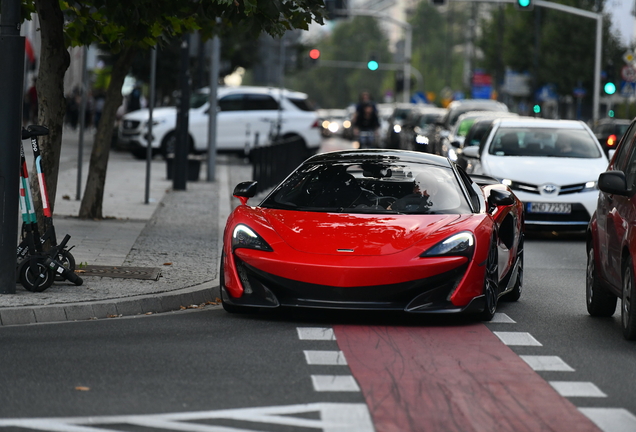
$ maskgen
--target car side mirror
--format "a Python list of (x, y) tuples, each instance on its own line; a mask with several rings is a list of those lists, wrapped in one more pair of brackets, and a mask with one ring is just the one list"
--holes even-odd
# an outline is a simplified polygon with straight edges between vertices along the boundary
[(505, 206), (514, 204), (515, 200), (512, 192), (508, 190), (496, 189), (492, 188), (490, 192), (488, 199), (489, 204), (496, 206)]
[(460, 142), (458, 141), (453, 141), (449, 144), (452, 144), (450, 145), (456, 148), (460, 148), (461, 146)]
[(479, 150), (479, 146), (470, 146), (464, 148), (462, 154), (466, 157), (468, 157), (478, 159), (480, 158)]
[(235, 188), (233, 192), (233, 196), (237, 197), (241, 202), (244, 206), (247, 203), (248, 199), (254, 197), (257, 191), (257, 181), (248, 181), (246, 182), (242, 182), (238, 184)]
[(627, 196), (629, 193), (627, 186), (627, 183), (625, 175), (622, 171), (606, 171), (608, 172), (601, 173), (598, 180), (598, 186), (600, 190), (609, 194), (613, 194)]

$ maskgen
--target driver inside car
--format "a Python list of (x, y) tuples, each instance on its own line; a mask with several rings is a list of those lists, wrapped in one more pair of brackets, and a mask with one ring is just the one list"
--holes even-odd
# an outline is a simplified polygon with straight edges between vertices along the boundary
[(422, 172), (415, 177), (413, 184), (413, 192), (399, 199), (387, 209), (402, 212), (411, 212), (424, 213), (428, 212), (433, 205), (433, 200), (439, 190), (438, 180), (436, 176), (428, 172)]

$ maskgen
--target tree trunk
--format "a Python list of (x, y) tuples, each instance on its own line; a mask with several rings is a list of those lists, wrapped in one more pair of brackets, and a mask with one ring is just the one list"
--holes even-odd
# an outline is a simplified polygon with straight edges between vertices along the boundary
[(113, 67), (110, 82), (106, 94), (104, 108), (97, 129), (91, 155), (87, 181), (78, 216), (82, 219), (103, 219), (102, 209), (107, 167), (111, 143), (116, 117), (116, 112), (122, 102), (121, 89), (137, 49), (129, 47), (124, 49), (119, 55)]
[[(42, 165), (46, 181), (50, 208), (53, 213), (56, 194), (65, 110), (66, 107), (63, 88), (64, 76), (70, 64), (70, 56), (65, 45), (63, 30), (64, 26), (64, 18), (58, 0), (36, 0), (35, 4), (40, 23), (41, 43), (41, 50), (38, 75), (36, 86), (38, 98), (38, 124), (46, 126), (49, 130), (49, 135), (38, 138), (41, 149)], [(34, 198), (34, 204), (38, 214), (42, 214), (42, 203), (40, 194), (35, 193)], [(31, 176), (31, 190), (39, 190), (37, 176), (33, 168)]]

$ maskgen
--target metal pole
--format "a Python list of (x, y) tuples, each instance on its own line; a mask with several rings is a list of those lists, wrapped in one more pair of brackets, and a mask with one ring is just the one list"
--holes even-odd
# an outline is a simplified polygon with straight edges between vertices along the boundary
[(20, 158), (19, 145), (21, 136), (24, 72), (25, 38), (20, 36), (20, 22), (21, 2), (17, 0), (1, 0), (0, 5), (2, 12), (0, 16), (0, 82), (0, 150), (0, 218), (0, 294), (12, 294), (16, 292), (16, 257), (18, 233), (19, 195), (19, 168)]
[(597, 20), (596, 43), (594, 77), (593, 112), (593, 123), (595, 124), (599, 121), (600, 100), (601, 62), (602, 40), (602, 15), (598, 13)]
[(181, 54), (180, 75), (180, 101), (178, 107), (177, 118), (176, 145), (174, 162), (173, 185), (173, 190), (186, 190), (188, 165), (189, 141), (189, 134), (188, 130), (189, 118), (189, 86), (190, 82), (189, 63), (189, 48), (190, 34), (184, 34), (181, 45), (180, 56)]
[(411, 69), (412, 45), (412, 26), (405, 22), (405, 42), (404, 65), (404, 91), (403, 100), (406, 104), (410, 101), (410, 97)]
[(207, 181), (211, 182), (215, 181), (216, 163), (216, 148), (217, 126), (217, 99), (218, 81), (220, 62), (220, 38), (216, 35), (211, 41), (210, 75), (209, 84), (210, 93), (209, 96), (209, 118), (208, 141), (207, 177)]
[(149, 105), (148, 107), (149, 113), (147, 142), (146, 165), (145, 199), (143, 203), (148, 204), (150, 200), (150, 186), (151, 166), (153, 147), (152, 148), (153, 134), (153, 111), (155, 103), (156, 70), (157, 52), (155, 46), (151, 49), (150, 72)]
[(80, 117), (79, 132), (78, 151), (77, 172), (76, 195), (76, 200), (81, 200), (82, 167), (83, 163), (84, 132), (85, 128), (85, 118), (87, 99), (87, 57), (88, 49), (85, 45), (83, 48), (82, 71), (81, 99), (80, 106)]

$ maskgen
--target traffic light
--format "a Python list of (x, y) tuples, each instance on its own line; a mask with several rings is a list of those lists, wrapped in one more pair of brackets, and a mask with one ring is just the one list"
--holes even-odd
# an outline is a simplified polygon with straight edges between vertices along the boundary
[(367, 68), (372, 71), (374, 71), (378, 69), (379, 68), (379, 64), (376, 59), (375, 55), (371, 55), (370, 59), (367, 64)]
[(533, 0), (515, 0), (514, 6), (515, 5), (516, 10), (522, 10), (526, 11), (533, 10), (534, 4), (533, 5)]
[(613, 95), (616, 91), (616, 86), (612, 81), (605, 83), (604, 88), (604, 92), (608, 95)]
[(309, 56), (312, 64), (316, 64), (321, 55), (321, 51), (318, 49), (314, 48), (309, 51)]
[(442, 6), (446, 4), (446, 0), (431, 0), (432, 4), (436, 6)]
[(535, 104), (533, 107), (533, 111), (535, 114), (536, 115), (540, 114), (541, 110), (541, 106), (539, 104)]

